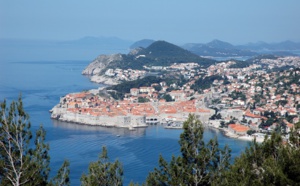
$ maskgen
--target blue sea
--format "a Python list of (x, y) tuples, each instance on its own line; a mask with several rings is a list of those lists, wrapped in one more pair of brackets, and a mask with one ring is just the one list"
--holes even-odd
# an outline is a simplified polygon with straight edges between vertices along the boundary
[[(103, 145), (107, 146), (109, 158), (113, 161), (117, 159), (122, 162), (124, 169), (124, 185), (128, 185), (132, 181), (136, 183), (143, 183), (149, 172), (158, 166), (158, 160), (160, 153), (165, 159), (170, 160), (172, 155), (179, 155), (179, 146), (178, 142), (180, 134), (183, 130), (171, 130), (165, 129), (161, 126), (151, 126), (147, 128), (141, 128), (135, 131), (130, 131), (127, 129), (109, 128), (81, 125), (62, 122), (51, 120), (49, 110), (59, 102), (60, 97), (72, 92), (76, 92), (104, 86), (90, 82), (88, 78), (81, 75), (81, 72), (91, 61), (78, 61), (70, 60), (68, 61), (39, 61), (17, 62), (0, 61), (0, 98), (1, 102), (5, 99), (9, 102), (13, 100), (17, 100), (21, 93), (26, 112), (29, 113), (32, 126), (32, 130), (36, 130), (42, 124), (47, 133), (46, 140), (50, 145), (51, 167), (51, 176), (55, 175), (57, 171), (66, 158), (70, 161), (71, 174), (70, 172), (71, 185), (80, 185), (80, 178), (83, 172), (87, 172), (88, 165), (92, 161), (96, 161)], [(228, 144), (232, 151), (232, 159), (237, 156), (248, 146), (249, 142), (228, 138), (218, 131), (214, 130), (206, 129), (204, 137), (205, 141), (217, 136), (221, 146)]]

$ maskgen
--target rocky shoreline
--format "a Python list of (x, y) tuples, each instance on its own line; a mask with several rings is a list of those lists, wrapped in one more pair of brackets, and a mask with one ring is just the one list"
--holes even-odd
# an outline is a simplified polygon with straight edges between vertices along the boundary
[(123, 59), (121, 54), (113, 54), (111, 55), (101, 55), (99, 56), (94, 60), (82, 71), (82, 75), (86, 75), (89, 77), (92, 82), (99, 83), (107, 85), (115, 85), (120, 83), (119, 81), (113, 78), (104, 75), (102, 71), (112, 62), (115, 61)]
[(116, 80), (113, 78), (108, 77), (104, 75), (92, 75), (94, 76), (90, 76), (90, 81), (97, 83), (99, 83), (107, 85), (116, 85), (120, 83), (118, 80)]

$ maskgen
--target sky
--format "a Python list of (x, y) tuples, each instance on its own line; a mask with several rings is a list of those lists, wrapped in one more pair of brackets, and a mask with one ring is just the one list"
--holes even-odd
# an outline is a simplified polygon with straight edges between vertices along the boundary
[(135, 41), (146, 39), (163, 40), (175, 43), (204, 43), (217, 39), (235, 44), (245, 44), (249, 42), (265, 41), (266, 42), (278, 42), (289, 40), (300, 42), (300, 0), (253, 0), (249, 1), (233, 0), (153, 0), (149, 1), (141, 0), (90, 0), (86, 1), (78, 0), (0, 0), (0, 38), (36, 39), (59, 40), (72, 40), (81, 38), (86, 36), (103, 37), (116, 37), (128, 40)]

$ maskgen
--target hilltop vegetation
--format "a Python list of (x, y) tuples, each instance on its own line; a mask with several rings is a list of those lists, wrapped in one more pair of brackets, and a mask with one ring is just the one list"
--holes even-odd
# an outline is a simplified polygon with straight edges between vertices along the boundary
[(110, 91), (111, 96), (115, 99), (123, 99), (125, 94), (130, 92), (130, 89), (133, 88), (137, 88), (145, 86), (149, 86), (154, 83), (158, 83), (162, 81), (162, 79), (158, 77), (154, 76), (147, 76), (147, 77), (140, 79), (137, 80), (124, 82), (120, 84), (111, 86), (106, 89), (109, 90), (113, 90), (115, 91)]
[(216, 62), (215, 60), (208, 59), (200, 57), (199, 56), (181, 48), (173, 44), (169, 43), (165, 41), (156, 41), (146, 48), (140, 48), (136, 53), (124, 54), (122, 56), (122, 60), (113, 61), (102, 71), (104, 72), (110, 68), (115, 69), (113, 68), (130, 69), (128, 68), (135, 69), (139, 69), (139, 70), (143, 69), (143, 66), (168, 66), (174, 63), (183, 63), (194, 62), (204, 67), (206, 67)]
[[(167, 74), (169, 75), (159, 76), (147, 76), (141, 79), (130, 81), (124, 82), (117, 85), (114, 85), (106, 88), (112, 96), (114, 99), (121, 100), (123, 99), (125, 94), (130, 92), (130, 88), (150, 87), (152, 83), (153, 84), (158, 84), (161, 82), (166, 82), (166, 85), (170, 86), (171, 84), (175, 84), (179, 86), (181, 86), (187, 82), (187, 80), (182, 77), (183, 76), (179, 77), (175, 75), (173, 75)], [(160, 84), (156, 89), (160, 90), (161, 88)]]
[(210, 88), (210, 87), (215, 80), (224, 80), (224, 84), (228, 84), (229, 83), (227, 78), (225, 77), (224, 77), (217, 75), (212, 75), (214, 76), (203, 77), (205, 78), (200, 78), (195, 81), (195, 84), (192, 85), (191, 88), (197, 91), (201, 91), (205, 89)]
[(130, 46), (130, 49), (141, 48), (146, 48), (154, 42), (155, 42), (155, 40), (149, 39), (144, 39), (139, 41), (138, 41), (134, 43)]

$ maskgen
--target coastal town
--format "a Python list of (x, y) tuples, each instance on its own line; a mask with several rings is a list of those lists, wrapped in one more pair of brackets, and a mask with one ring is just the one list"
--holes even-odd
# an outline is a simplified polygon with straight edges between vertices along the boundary
[[(132, 88), (124, 96), (121, 100), (114, 99), (109, 93), (114, 91), (103, 89), (69, 94), (61, 98), (60, 103), (51, 110), (51, 117), (59, 120), (84, 124), (112, 127), (126, 127), (130, 129), (137, 127), (145, 127), (149, 125), (181, 122), (185, 121), (190, 113), (195, 114), (204, 125), (223, 130), (232, 137), (252, 139), (263, 139), (265, 135), (273, 131), (279, 131), (286, 135), (299, 120), (300, 100), (300, 57), (282, 57), (274, 59), (258, 59), (253, 63), (243, 67), (237, 66), (238, 62), (231, 60), (214, 64), (205, 69), (201, 68), (197, 63), (175, 63), (168, 67), (154, 66), (145, 66), (145, 71), (128, 69), (129, 70), (109, 69), (105, 72), (105, 76), (117, 80), (133, 80), (143, 77), (149, 69), (180, 76), (184, 78), (184, 84), (180, 85), (175, 83), (169, 84), (164, 81), (153, 83), (149, 86), (144, 86)], [(207, 87), (196, 86), (199, 80), (204, 81), (210, 78), (213, 82)], [(277, 68), (282, 68), (285, 70), (273, 70)], [(213, 79), (211, 77), (222, 77)]]

